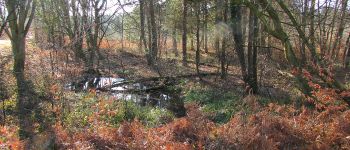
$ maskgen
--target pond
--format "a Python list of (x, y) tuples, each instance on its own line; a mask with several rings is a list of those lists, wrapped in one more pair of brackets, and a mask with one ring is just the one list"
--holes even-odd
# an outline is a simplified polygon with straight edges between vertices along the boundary
[(112, 96), (116, 100), (131, 101), (141, 106), (149, 106), (156, 107), (165, 108), (173, 112), (176, 116), (181, 117), (186, 115), (185, 108), (184, 109), (183, 99), (181, 98), (179, 90), (173, 90), (173, 88), (168, 88), (175, 85), (158, 85), (161, 83), (151, 82), (134, 82), (127, 80), (123, 78), (103, 77), (93, 77), (95, 78), (84, 79), (80, 81), (70, 83), (65, 86), (65, 89), (77, 92), (86, 92), (92, 89), (96, 90), (97, 95), (105, 95)]

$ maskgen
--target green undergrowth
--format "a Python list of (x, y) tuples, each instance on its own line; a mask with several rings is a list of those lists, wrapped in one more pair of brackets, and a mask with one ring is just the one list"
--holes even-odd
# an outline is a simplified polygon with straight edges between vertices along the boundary
[[(245, 113), (253, 113), (260, 110), (252, 110), (251, 106), (247, 106), (247, 101), (243, 96), (242, 98), (242, 94), (234, 91), (227, 91), (218, 89), (210, 88), (197, 87), (188, 89), (185, 93), (185, 103), (196, 103), (200, 105), (203, 112), (208, 116), (210, 120), (220, 124), (227, 123), (235, 113), (242, 111)], [(283, 105), (287, 105), (292, 103), (291, 98), (284, 99), (280, 99), (272, 98), (264, 96), (260, 96), (256, 95), (258, 96), (253, 96), (255, 101), (262, 107), (268, 107), (268, 104), (273, 103)]]
[(238, 100), (242, 99), (236, 93), (224, 91), (213, 89), (205, 89), (200, 88), (196, 89), (191, 89), (185, 93), (185, 102), (189, 103), (190, 102), (195, 102), (201, 105), (202, 107), (202, 111), (208, 115), (210, 119), (217, 123), (225, 123), (229, 121), (232, 115), (236, 112), (237, 112), (240, 101)]
[(258, 97), (258, 101), (260, 105), (264, 106), (268, 106), (268, 104), (273, 103), (275, 103), (281, 105), (287, 105), (292, 104), (291, 102), (293, 101), (289, 98), (285, 98), (281, 99), (272, 98), (264, 96), (258, 96), (257, 99)]
[(143, 123), (146, 127), (153, 127), (168, 123), (174, 119), (174, 115), (169, 111), (165, 109), (156, 107), (145, 106), (141, 106), (135, 103), (130, 101), (126, 101), (114, 100), (106, 98), (93, 96), (93, 94), (88, 94), (80, 96), (75, 102), (74, 105), (71, 105), (70, 112), (65, 113), (63, 119), (63, 123), (68, 129), (73, 130), (78, 130), (92, 127), (97, 124), (103, 124), (114, 127), (118, 127), (122, 122), (127, 121), (132, 121), (136, 119)]
[(350, 81), (349, 81), (348, 82), (347, 81), (345, 85), (347, 89), (350, 89)]

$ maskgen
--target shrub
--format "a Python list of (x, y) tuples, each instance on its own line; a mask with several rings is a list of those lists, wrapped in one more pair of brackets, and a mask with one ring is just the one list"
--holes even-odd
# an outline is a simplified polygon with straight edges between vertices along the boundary
[(239, 97), (235, 93), (216, 90), (214, 89), (191, 89), (186, 93), (186, 97), (185, 101), (188, 102), (195, 102), (199, 103), (202, 107), (203, 112), (207, 113), (211, 120), (212, 120), (217, 123), (223, 123), (228, 122), (231, 117), (238, 109), (237, 107), (238, 107), (240, 102)]
[(63, 114), (64, 116), (63, 124), (68, 127), (68, 128), (73, 130), (75, 129), (87, 127), (89, 126), (89, 118), (94, 112), (93, 104), (97, 102), (97, 99), (93, 97), (89, 97), (92, 95), (86, 95), (81, 99), (77, 100), (75, 104), (72, 106), (72, 110), (68, 113), (67, 114)]
[(19, 140), (18, 133), (18, 127), (12, 126), (0, 126), (0, 149), (23, 149), (24, 147), (23, 142)]
[(116, 116), (114, 117), (120, 118), (124, 118), (124, 120), (131, 121), (135, 119), (137, 119), (143, 123), (145, 125), (149, 127), (153, 127), (161, 125), (169, 122), (173, 120), (175, 117), (171, 112), (163, 108), (154, 107), (146, 106), (140, 106), (132, 102), (123, 102), (121, 103), (120, 103), (122, 108), (120, 109), (119, 113), (123, 112), (125, 114), (120, 114), (120, 116)]
[(159, 125), (167, 123), (174, 119), (174, 115), (167, 110), (162, 108), (148, 107), (139, 106), (133, 102), (129, 101), (120, 101), (112, 99), (104, 98), (103, 97), (99, 99), (92, 94), (86, 94), (81, 97), (81, 99), (76, 100), (74, 105), (72, 107), (70, 112), (64, 115), (63, 123), (68, 129), (75, 130), (83, 129), (103, 125), (114, 127), (118, 127), (122, 122), (127, 121), (132, 121), (136, 119), (140, 120), (141, 122), (149, 127), (159, 126)]
[(168, 123), (169, 122), (173, 120), (175, 118), (173, 114), (169, 111), (165, 109), (161, 108), (153, 108), (149, 107), (141, 112), (144, 112), (141, 114), (140, 115), (141, 118), (140, 118), (144, 123), (145, 124), (150, 127), (153, 127)]

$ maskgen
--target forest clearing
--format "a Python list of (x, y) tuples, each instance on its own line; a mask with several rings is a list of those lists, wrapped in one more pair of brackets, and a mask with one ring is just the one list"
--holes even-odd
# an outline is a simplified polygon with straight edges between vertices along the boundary
[(350, 149), (350, 4), (346, 0), (163, 0), (0, 0), (0, 149), (93, 149), (162, 149), (166, 150), (181, 149), (187, 150), (196, 149), (267, 149)]

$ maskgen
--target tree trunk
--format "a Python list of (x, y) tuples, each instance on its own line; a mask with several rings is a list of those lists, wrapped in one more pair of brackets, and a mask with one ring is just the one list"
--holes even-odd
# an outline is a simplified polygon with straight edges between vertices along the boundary
[(23, 76), (24, 75), (25, 59), (25, 35), (21, 35), (17, 36), (13, 35), (13, 39), (11, 41), (12, 47), (12, 51), (14, 55), (14, 63), (13, 70), (15, 75), (19, 74), (19, 76)]
[(196, 70), (198, 75), (200, 75), (199, 64), (200, 66), (200, 33), (199, 35), (200, 31), (200, 4), (201, 3), (197, 2), (197, 6), (196, 19), (197, 24), (196, 33)]
[[(80, 59), (87, 63), (87, 59), (84, 53), (83, 48), (83, 28), (80, 21), (80, 17), (78, 11), (78, 9), (76, 5), (76, 0), (72, 0), (71, 3), (72, 12), (73, 24), (73, 29), (70, 25), (69, 13), (68, 13), (64, 16), (65, 18), (65, 23), (63, 23), (67, 25), (66, 29), (70, 39), (70, 41), (72, 44), (72, 48), (75, 55), (75, 57), (78, 61)], [(68, 9), (68, 6), (64, 6), (67, 7)], [(68, 5), (67, 3), (66, 5)]]
[[(306, 24), (307, 16), (308, 4), (308, 0), (304, 0), (303, 6), (304, 5), (302, 13), (302, 29), (305, 34), (306, 31)], [(305, 45), (305, 44), (300, 38), (299, 41), (301, 44), (300, 50), (300, 54), (302, 62), (303, 63), (307, 62), (306, 61)]]
[(223, 4), (223, 0), (216, 0), (216, 4), (215, 21), (215, 27), (217, 34), (215, 36), (215, 47), (216, 53), (218, 57), (217, 57), (219, 62), (221, 63), (222, 61), (221, 53), (222, 51), (220, 47), (220, 40), (223, 35), (221, 34), (223, 34), (220, 29), (220, 24), (222, 21), (222, 12)]
[(180, 56), (179, 55), (177, 45), (177, 37), (176, 28), (176, 24), (173, 30), (172, 37), (173, 47), (173, 51), (176, 57)]
[[(163, 42), (162, 40), (163, 43), (162, 46), (165, 52), (166, 58), (167, 60), (168, 58), (168, 54), (167, 43), (167, 39), (168, 37), (166, 33), (163, 38)], [(161, 54), (159, 54), (160, 56), (161, 58)]]
[[(316, 13), (320, 14), (322, 13), (324, 14), (324, 18), (322, 19), (318, 19), (318, 26), (320, 35), (319, 36), (319, 44), (322, 48), (320, 49), (322, 58), (327, 55), (328, 55), (327, 48), (327, 43), (328, 37), (326, 33), (326, 27), (327, 21), (324, 20), (329, 20), (328, 15), (329, 17), (329, 10), (331, 9), (325, 9), (325, 10), (321, 12), (321, 9), (318, 9), (318, 12)], [(326, 0), (328, 1), (325, 1), (325, 7), (323, 8), (328, 8), (330, 4), (330, 1)], [(318, 8), (320, 8), (322, 7), (322, 5), (320, 1), (318, 1)], [(315, 12), (311, 13), (314, 17)], [(314, 11), (315, 9), (315, 7), (311, 7), (313, 8)]]
[(235, 48), (239, 59), (241, 69), (241, 73), (243, 78), (243, 81), (247, 82), (247, 78), (246, 65), (244, 52), (243, 37), (242, 30), (242, 26), (241, 7), (239, 2), (238, 4), (235, 0), (231, 0), (231, 7), (230, 5), (231, 13), (231, 18), (232, 16), (231, 22), (233, 31), (233, 35), (235, 44)]
[[(226, 45), (227, 40), (227, 36), (226, 33), (221, 33), (223, 34), (222, 43), (220, 54), (220, 60), (221, 64), (220, 62), (221, 70), (221, 78), (224, 79), (226, 78), (227, 74), (227, 70), (226, 65), (228, 65), (226, 58), (226, 51), (227, 43)], [(228, 0), (225, 0), (224, 10), (222, 11), (221, 11), (223, 16), (223, 20), (227, 25), (228, 18), (228, 14), (227, 16), (228, 10)]]
[(338, 31), (336, 35), (335, 43), (334, 43), (332, 51), (334, 61), (335, 60), (338, 58), (339, 50), (340, 52), (340, 47), (342, 42), (341, 42), (343, 37), (343, 33), (345, 28), (345, 22), (346, 22), (345, 20), (347, 15), (347, 11), (346, 7), (347, 9), (348, 0), (343, 0), (342, 3), (341, 15), (340, 22), (338, 27)]
[(87, 1), (82, 1), (81, 4), (82, 10), (82, 14), (83, 14), (82, 18), (84, 29), (84, 30), (86, 33), (86, 41), (88, 49), (89, 54), (88, 56), (88, 60), (86, 66), (89, 69), (87, 70), (93, 69), (94, 59), (95, 49), (93, 47), (93, 38), (92, 27), (88, 24), (90, 24), (88, 20), (90, 16), (87, 15), (91, 13), (86, 12), (88, 11), (89, 6)]
[(338, 9), (339, 0), (336, 0), (335, 3), (334, 8), (332, 21), (330, 27), (328, 28), (326, 41), (328, 41), (328, 45), (327, 46), (326, 45), (328, 54), (331, 58), (334, 54), (333, 50), (332, 52), (333, 38), (334, 31), (337, 15), (338, 15), (338, 11), (337, 7)]
[(259, 28), (258, 23), (258, 19), (256, 15), (253, 14), (255, 13), (250, 12), (250, 15), (249, 20), (250, 18), (249, 25), (249, 38), (250, 38), (249, 42), (251, 46), (248, 46), (248, 84), (252, 90), (248, 92), (254, 93), (254, 94), (258, 92), (257, 72), (257, 56), (258, 38)]
[(9, 16), (9, 24), (10, 32), (7, 33), (11, 40), (12, 50), (13, 55), (14, 59), (13, 69), (13, 73), (16, 79), (17, 85), (17, 104), (19, 124), (20, 129), (19, 130), (20, 139), (22, 140), (28, 137), (31, 132), (30, 128), (32, 124), (31, 123), (31, 118), (29, 117), (32, 107), (27, 106), (31, 101), (29, 97), (26, 92), (28, 90), (26, 87), (25, 76), (24, 72), (25, 66), (25, 55), (26, 53), (25, 48), (25, 44), (26, 36), (28, 32), (34, 17), (36, 4), (36, 1), (21, 1), (21, 3), (18, 1), (5, 1), (6, 5)]
[(343, 55), (344, 59), (343, 57), (343, 63), (345, 69), (346, 67), (346, 70), (349, 66), (349, 60), (348, 60), (350, 56), (349, 49), (350, 51), (350, 33), (349, 33), (346, 43)]
[(209, 16), (207, 2), (206, 0), (204, 3), (204, 18), (205, 16), (204, 23), (204, 27), (203, 31), (204, 29), (203, 35), (204, 33), (204, 47), (205, 53), (208, 53), (208, 20)]
[(158, 43), (157, 38), (158, 34), (157, 33), (157, 28), (155, 20), (154, 5), (154, 1), (152, 0), (150, 0), (149, 3), (150, 18), (150, 22), (152, 34), (152, 40), (150, 56), (151, 59), (149, 63), (150, 65), (154, 65), (154, 63), (156, 59), (158, 52), (157, 41)]
[[(310, 15), (310, 29), (309, 33), (310, 43), (314, 48), (315, 46), (315, 16), (314, 18), (315, 12), (315, 1), (317, 0), (311, 0)], [(321, 54), (322, 56), (322, 51)]]
[(195, 51), (194, 44), (194, 39), (195, 33), (194, 32), (194, 28), (192, 25), (190, 28), (191, 32), (190, 30), (190, 47), (191, 45), (190, 49), (191, 51)]
[[(140, 6), (139, 5), (140, 9), (140, 25), (141, 31), (139, 32), (141, 32), (140, 36), (140, 40), (141, 50), (143, 47), (144, 46), (145, 49), (147, 49), (147, 45), (145, 35), (145, 21), (144, 8), (144, 4), (145, 6), (144, 0), (139, 0)], [(141, 45), (143, 44), (143, 46)]]
[(26, 84), (24, 72), (25, 64), (25, 35), (21, 35), (15, 36), (13, 34), (13, 39), (11, 40), (13, 55), (14, 53), (14, 61), (13, 72), (16, 79), (17, 87), (17, 101), (18, 115), (20, 131), (19, 132), (20, 138), (24, 139), (25, 138), (30, 137), (31, 132), (32, 132), (30, 128), (31, 125), (29, 117), (26, 115), (30, 114), (31, 108), (27, 106), (30, 100), (31, 99), (28, 99)]
[(152, 31), (152, 28), (150, 16), (150, 8), (148, 3), (150, 2), (148, 1), (146, 1), (147, 7), (147, 21), (148, 37), (148, 49), (149, 47), (147, 54), (146, 54), (148, 65), (151, 65), (152, 59), (152, 36), (153, 38), (152, 33), (153, 35)]
[(86, 64), (87, 62), (87, 60), (83, 50), (83, 38), (82, 40), (83, 36), (82, 38), (81, 33), (77, 33), (74, 37), (70, 38), (70, 39), (74, 41), (72, 45), (72, 48), (76, 59), (80, 59), (84, 61)]
[(121, 45), (123, 52), (124, 50), (124, 46), (125, 48), (124, 43), (124, 15), (125, 17), (124, 13), (124, 11), (122, 15), (121, 29)]
[[(246, 88), (246, 94), (256, 93), (258, 92), (257, 73), (257, 51), (258, 37), (257, 39), (258, 33), (258, 20), (256, 15), (251, 11), (249, 13), (248, 38), (248, 49), (247, 58), (248, 60), (247, 69), (248, 76), (247, 74), (246, 82), (248, 85)], [(255, 2), (252, 4), (256, 6)]]
[[(312, 61), (317, 64), (319, 60), (318, 60), (319, 58), (316, 52), (316, 50), (315, 46), (311, 44), (306, 36), (305, 31), (304, 33), (300, 26), (300, 25), (296, 20), (292, 13), (288, 8), (283, 1), (277, 1), (277, 2), (282, 9), (287, 15), (289, 19), (290, 19), (292, 23), (294, 28), (297, 30), (299, 37), (308, 48), (312, 56)], [(283, 28), (282, 29), (283, 31)]]
[[(252, 6), (249, 2), (245, 4), (251, 9), (249, 10), (254, 11), (255, 14), (260, 15), (258, 16), (263, 22), (265, 30), (266, 28), (268, 32), (268, 33), (279, 39), (284, 45), (286, 58), (292, 66), (293, 67), (297, 68), (298, 72), (299, 72), (296, 76), (296, 78), (300, 86), (300, 90), (305, 94), (309, 96), (311, 96), (311, 89), (309, 85), (308, 86), (308, 82), (304, 77), (303, 79), (302, 71), (301, 73), (302, 68), (298, 59), (295, 55), (292, 45), (289, 38), (287, 34), (283, 29), (281, 22), (281, 21), (277, 12), (271, 5), (267, 0), (260, 0), (260, 2), (262, 6), (267, 12), (273, 21), (274, 25), (274, 30), (268, 26), (267, 27), (267, 22), (261, 13), (257, 11), (257, 7)], [(323, 72), (324, 76), (319, 74), (320, 70), (314, 67), (310, 66), (306, 69), (311, 69), (311, 73), (312, 71), (316, 75), (329, 86), (340, 91), (343, 91), (347, 89), (340, 83), (332, 77), (331, 78), (330, 74), (326, 71)], [(287, 14), (293, 23), (294, 24), (296, 23), (294, 18), (292, 17), (290, 12), (286, 7), (282, 1), (277, 1), (280, 5), (281, 7)], [(299, 34), (304, 40), (302, 41), (305, 41), (305, 36), (302, 35), (304, 34)], [(309, 43), (305, 43), (311, 50), (312, 48), (311, 46), (309, 47)], [(300, 32), (300, 28), (296, 27), (298, 31), (299, 32)], [(328, 80), (328, 78), (330, 78), (333, 80)], [(318, 64), (316, 61), (316, 65)]]
[(183, 30), (182, 39), (182, 51), (183, 55), (182, 58), (183, 56), (182, 62), (183, 66), (187, 66), (187, 11), (188, 7), (187, 0), (184, 0), (183, 3), (183, 19), (182, 26)]

